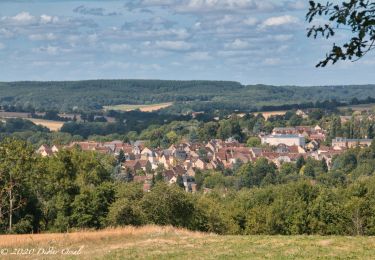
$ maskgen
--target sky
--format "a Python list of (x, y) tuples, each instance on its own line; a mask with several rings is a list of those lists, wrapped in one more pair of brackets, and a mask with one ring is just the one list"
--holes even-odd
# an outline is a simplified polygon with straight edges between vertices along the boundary
[(238, 81), (244, 84), (299, 85), (322, 85), (361, 84), (374, 83), (373, 74), (375, 67), (375, 54), (369, 55), (357, 62), (341, 62), (336, 65), (325, 68), (315, 68), (315, 64), (325, 56), (333, 42), (341, 42), (350, 36), (340, 31), (333, 40), (311, 39), (306, 37), (307, 24), (304, 18), (308, 8), (306, 0), (122, 0), (115, 1), (83, 0), (0, 0), (0, 81), (41, 80), (132, 79), (207, 80), (225, 80)]

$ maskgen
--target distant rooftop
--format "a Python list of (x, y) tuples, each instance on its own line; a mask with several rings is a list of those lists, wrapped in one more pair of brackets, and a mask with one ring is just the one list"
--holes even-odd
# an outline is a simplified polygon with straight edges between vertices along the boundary
[(272, 135), (264, 136), (267, 138), (302, 138), (303, 136), (296, 135), (292, 134), (275, 134), (277, 135)]

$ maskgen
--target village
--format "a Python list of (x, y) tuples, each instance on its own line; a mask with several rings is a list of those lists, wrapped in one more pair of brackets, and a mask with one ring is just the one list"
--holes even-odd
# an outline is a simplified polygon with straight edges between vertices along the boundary
[(52, 156), (61, 149), (70, 149), (77, 147), (83, 151), (92, 151), (120, 158), (118, 175), (123, 176), (123, 180), (143, 183), (145, 191), (149, 191), (156, 171), (161, 171), (163, 180), (170, 184), (181, 182), (187, 192), (196, 192), (195, 175), (196, 171), (232, 169), (240, 163), (254, 162), (260, 158), (265, 158), (279, 167), (284, 163), (295, 163), (301, 156), (305, 159), (310, 157), (316, 160), (324, 160), (329, 170), (332, 166), (332, 159), (336, 156), (353, 147), (369, 147), (373, 139), (350, 139), (338, 137), (332, 140), (332, 146), (326, 146), (322, 143), (327, 137), (327, 131), (318, 126), (313, 127), (307, 126), (285, 127), (274, 128), (270, 135), (260, 134), (261, 145), (254, 147), (248, 147), (245, 143), (240, 143), (233, 138), (225, 140), (213, 139), (206, 143), (199, 143), (183, 142), (172, 145), (167, 149), (158, 148), (154, 149), (147, 146), (147, 141), (138, 141), (127, 143), (118, 140), (109, 142), (97, 142), (91, 141), (73, 142), (63, 147), (43, 145), (36, 152), (44, 157)]

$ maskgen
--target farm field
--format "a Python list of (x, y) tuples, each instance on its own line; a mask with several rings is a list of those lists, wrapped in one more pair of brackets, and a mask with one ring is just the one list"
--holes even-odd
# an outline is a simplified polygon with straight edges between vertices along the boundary
[[(375, 254), (375, 237), (332, 237), (310, 236), (222, 236), (189, 231), (169, 227), (148, 226), (139, 228), (129, 227), (105, 230), (94, 232), (83, 232), (63, 234), (17, 235), (3, 235), (0, 240), (0, 248), (4, 254), (0, 258), (9, 259), (333, 259), (372, 259)], [(25, 251), (34, 249), (34, 253), (22, 256), (9, 254), (16, 248)]]
[(63, 125), (64, 123), (65, 122), (57, 121), (47, 120), (41, 119), (27, 118), (23, 118), (25, 119), (33, 122), (34, 124), (43, 126), (48, 128), (52, 131), (59, 131)]
[(156, 111), (161, 109), (166, 108), (173, 105), (172, 101), (168, 103), (163, 103), (144, 105), (132, 105), (126, 104), (111, 106), (104, 106), (104, 109), (108, 111), (109, 110), (126, 111), (130, 111), (138, 109), (143, 112), (149, 112)]
[(267, 112), (259, 112), (253, 113), (256, 117), (258, 114), (262, 114), (265, 119), (267, 120), (269, 117), (277, 115), (285, 115), (287, 111), (271, 111)]

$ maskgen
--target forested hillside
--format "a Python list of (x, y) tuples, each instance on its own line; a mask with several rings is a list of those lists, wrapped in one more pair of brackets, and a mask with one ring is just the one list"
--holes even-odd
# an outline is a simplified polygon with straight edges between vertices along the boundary
[(164, 102), (175, 102), (175, 105), (167, 109), (171, 112), (182, 112), (217, 109), (240, 110), (247, 111), (261, 108), (263, 106), (313, 102), (334, 99), (341, 101), (348, 101), (355, 97), (361, 100), (369, 96), (375, 97), (375, 85), (352, 86), (306, 87), (286, 86), (280, 87), (260, 85), (244, 86), (237, 82), (221, 81), (175, 81), (153, 80), (92, 80), (90, 81), (42, 82), (18, 82), (0, 83), (0, 105), (12, 105), (22, 109), (34, 108), (39, 111), (55, 109), (66, 112), (74, 110), (84, 111), (101, 109), (106, 105), (131, 104), (148, 104)]

